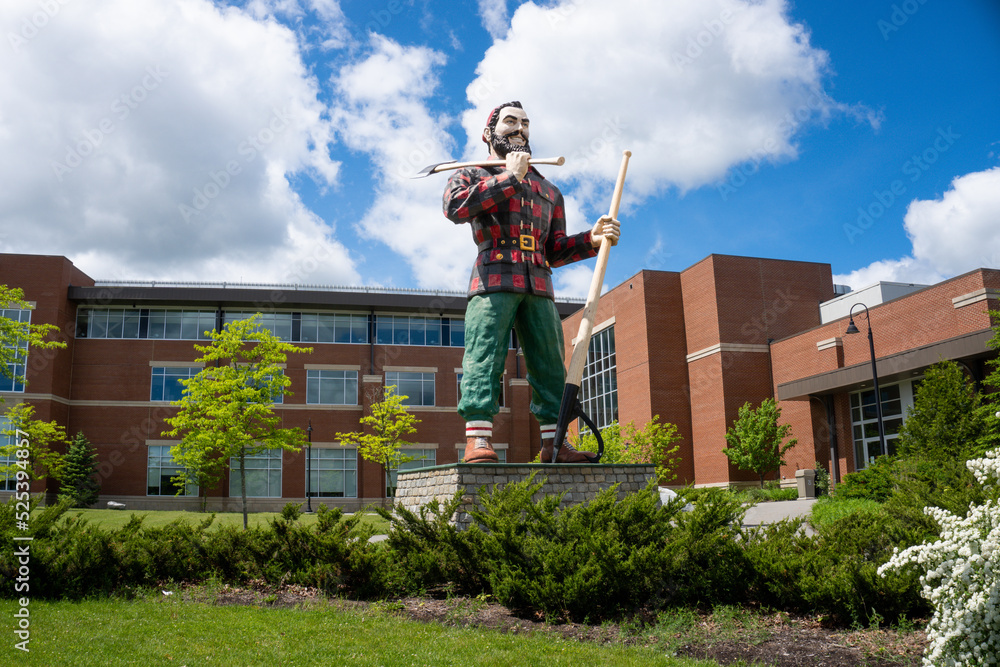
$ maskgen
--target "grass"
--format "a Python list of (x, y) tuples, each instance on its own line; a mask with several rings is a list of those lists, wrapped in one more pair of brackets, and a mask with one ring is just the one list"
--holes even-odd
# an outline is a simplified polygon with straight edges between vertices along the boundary
[[(109, 530), (119, 529), (128, 523), (133, 515), (144, 517), (143, 525), (149, 527), (161, 527), (178, 520), (197, 525), (209, 517), (212, 513), (206, 513), (183, 511), (138, 511), (98, 509), (73, 509), (66, 512), (65, 517), (82, 517), (94, 526)], [(210, 529), (226, 525), (242, 527), (243, 523), (242, 513), (216, 513)], [(248, 523), (249, 527), (266, 525), (281, 514), (272, 512), (261, 512), (248, 514)], [(388, 522), (375, 513), (363, 513), (362, 518), (363, 522), (374, 526), (378, 534), (388, 533)], [(316, 524), (317, 514), (302, 514), (297, 521), (305, 525)]]
[(829, 525), (842, 518), (860, 512), (872, 514), (876, 514), (882, 511), (882, 504), (872, 500), (864, 499), (839, 499), (835, 497), (823, 496), (811, 508), (810, 523), (817, 528), (824, 525)]
[[(458, 628), (405, 620), (371, 607), (362, 612), (339, 609), (321, 602), (303, 608), (281, 609), (252, 606), (219, 606), (170, 598), (151, 597), (128, 602), (108, 599), (79, 602), (30, 602), (30, 653), (16, 650), (11, 639), (1, 650), (8, 664), (58, 666), (123, 665), (463, 665), (652, 665), (672, 667), (709, 667), (718, 663), (669, 657), (660, 649), (604, 645), (572, 641), (541, 634), (518, 635), (473, 628)], [(17, 602), (0, 600), (0, 616), (11, 620)]]

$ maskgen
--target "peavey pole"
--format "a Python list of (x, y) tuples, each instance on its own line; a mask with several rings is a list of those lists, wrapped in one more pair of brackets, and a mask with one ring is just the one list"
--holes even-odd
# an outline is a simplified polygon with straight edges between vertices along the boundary
[[(612, 243), (608, 238), (604, 237), (599, 248), (595, 270), (585, 304), (578, 334), (574, 340), (574, 347), (568, 371), (553, 443), (552, 463), (556, 462), (559, 451), (564, 442), (570, 420), (577, 417), (583, 420), (595, 435), (598, 441), (598, 452), (591, 462), (598, 463), (604, 451), (603, 440), (598, 429), (593, 422), (584, 412), (579, 399), (579, 391), (591, 339), (594, 319), (598, 305), (609, 254)], [(632, 152), (625, 150), (623, 156), (612, 199), (609, 215), (616, 220), (621, 198), (629, 159)]]

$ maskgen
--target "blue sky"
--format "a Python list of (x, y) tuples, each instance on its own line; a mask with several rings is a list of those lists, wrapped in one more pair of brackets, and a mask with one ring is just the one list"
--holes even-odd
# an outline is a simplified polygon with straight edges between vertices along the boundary
[[(427, 163), (484, 154), (478, 135), (489, 108), (519, 98), (532, 118), (532, 144), (538, 156), (565, 155), (568, 164), (541, 170), (566, 194), (571, 231), (580, 231), (606, 211), (623, 149), (633, 151), (620, 217), (624, 236), (612, 254), (605, 281), (611, 287), (642, 268), (682, 270), (713, 252), (831, 263), (837, 281), (858, 288), (875, 281), (933, 282), (1000, 260), (1000, 4), (992, 0), (799, 2), (723, 0), (579, 0), (540, 3), (415, 0), (253, 0), (247, 1), (7, 0), (0, 9), (0, 179), (0, 251), (67, 255), (94, 278), (357, 284), (463, 290), (475, 254), (468, 230), (444, 220), (439, 207), (446, 176), (407, 179)], [(593, 270), (593, 261), (557, 270), (556, 289), (563, 295), (583, 296)]]

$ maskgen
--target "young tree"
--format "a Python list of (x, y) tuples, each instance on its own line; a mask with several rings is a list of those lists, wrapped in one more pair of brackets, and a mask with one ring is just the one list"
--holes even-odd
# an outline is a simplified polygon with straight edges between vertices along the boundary
[[(24, 375), (16, 372), (16, 368), (25, 364), (28, 350), (32, 347), (41, 349), (66, 348), (66, 342), (47, 340), (48, 336), (59, 331), (57, 326), (49, 324), (31, 324), (0, 315), (0, 374), (22, 384), (28, 383)], [(18, 288), (9, 288), (5, 285), (0, 285), (0, 310), (8, 309), (17, 310), (29, 310), (33, 307), (24, 297), (23, 291)]]
[(897, 453), (904, 457), (919, 457), (941, 460), (959, 460), (963, 462), (973, 457), (976, 443), (983, 435), (986, 427), (980, 407), (981, 400), (974, 387), (960, 367), (954, 361), (942, 361), (928, 368), (923, 381), (917, 389), (913, 405), (900, 429), (896, 443)]
[[(675, 470), (680, 460), (675, 456), (679, 449), (679, 445), (673, 444), (682, 439), (676, 426), (670, 423), (659, 424), (659, 415), (655, 415), (641, 430), (631, 421), (622, 428), (618, 422), (613, 422), (600, 431), (605, 444), (601, 463), (642, 464), (654, 463), (657, 483), (668, 483), (676, 478)], [(578, 449), (596, 451), (597, 447), (596, 437), (588, 432), (580, 440)]]
[(382, 401), (372, 402), (370, 414), (363, 416), (360, 420), (361, 426), (370, 428), (370, 432), (361, 431), (357, 432), (337, 433), (336, 437), (344, 445), (357, 447), (360, 455), (366, 460), (377, 463), (382, 467), (384, 477), (389, 474), (390, 470), (412, 459), (401, 452), (401, 447), (410, 444), (402, 438), (417, 431), (415, 425), (421, 421), (409, 413), (403, 402), (409, 397), (402, 395), (396, 395), (396, 385), (384, 387)]
[(70, 444), (64, 459), (65, 466), (60, 487), (59, 500), (67, 499), (72, 502), (73, 507), (88, 507), (97, 502), (100, 491), (100, 483), (95, 477), (96, 473), (97, 457), (96, 449), (80, 431)]
[[(0, 455), (13, 459), (17, 449), (27, 449), (29, 453), (28, 460), (28, 472), (31, 479), (51, 478), (57, 480), (61, 479), (64, 466), (63, 455), (56, 450), (56, 446), (64, 446), (68, 440), (65, 430), (54, 421), (46, 422), (34, 418), (35, 412), (34, 407), (26, 403), (19, 403), (9, 409), (5, 415), (8, 423), (0, 432), (11, 442), (0, 447)], [(16, 462), (0, 467), (0, 473), (15, 474), (19, 468)]]
[(236, 459), (239, 465), (244, 530), (248, 523), (246, 487), (246, 458), (276, 447), (297, 452), (305, 444), (306, 436), (300, 428), (280, 428), (280, 418), (274, 412), (272, 405), (276, 397), (289, 394), (290, 379), (282, 374), (281, 367), (290, 353), (311, 353), (313, 348), (301, 348), (282, 341), (272, 333), (260, 327), (258, 314), (248, 319), (227, 324), (221, 332), (211, 331), (212, 344), (193, 346), (203, 355), (195, 360), (206, 365), (196, 376), (182, 381), (185, 387), (181, 400), (172, 403), (180, 407), (178, 414), (165, 420), (173, 429), (162, 434), (167, 437), (181, 438), (181, 443), (171, 448), (174, 461), (186, 470), (175, 479), (179, 485), (194, 482), (208, 486), (217, 484), (230, 459)]
[[(984, 380), (984, 384), (990, 391), (983, 394), (981, 403), (977, 410), (977, 414), (983, 424), (983, 431), (977, 441), (974, 455), (981, 456), (989, 451), (1000, 447), (1000, 356), (987, 362), (990, 372)], [(991, 349), (1000, 350), (1000, 311), (989, 311), (993, 324), (994, 336), (986, 343)]]
[(763, 401), (757, 409), (753, 409), (748, 401), (739, 409), (738, 417), (725, 436), (729, 446), (722, 450), (729, 460), (741, 470), (749, 470), (758, 474), (763, 489), (765, 474), (777, 470), (786, 463), (783, 458), (788, 449), (797, 444), (797, 440), (793, 438), (783, 445), (782, 443), (791, 433), (791, 425), (787, 424), (779, 425), (781, 410), (772, 398)]

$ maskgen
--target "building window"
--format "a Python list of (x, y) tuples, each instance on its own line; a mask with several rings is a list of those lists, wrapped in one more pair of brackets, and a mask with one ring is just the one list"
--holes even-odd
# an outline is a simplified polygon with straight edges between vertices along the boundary
[(895, 454), (895, 443), (907, 408), (912, 394), (909, 390), (909, 383), (904, 387), (899, 384), (880, 387), (885, 444), (888, 451), (882, 451), (879, 434), (874, 390), (870, 390), (852, 393), (850, 399), (856, 470), (860, 470), (866, 467), (878, 457), (887, 454)]
[(195, 484), (180, 485), (173, 479), (184, 470), (174, 462), (171, 452), (171, 445), (149, 445), (148, 450), (147, 477), (147, 496), (172, 496), (176, 495), (197, 496), (199, 487)]
[(399, 471), (403, 471), (432, 466), (436, 465), (436, 450), (432, 449), (407, 449), (402, 452), (412, 459), (402, 464), (397, 468), (391, 468), (388, 473), (386, 497), (395, 497), (395, 493), (397, 486), (397, 476)]
[(214, 331), (216, 322), (216, 314), (213, 310), (123, 309), (79, 309), (77, 317), (76, 338), (110, 339), (208, 340), (210, 336), (207, 332)]
[[(281, 497), (282, 448), (266, 450), (258, 454), (246, 456), (246, 497)], [(230, 476), (229, 493), (230, 497), (241, 497), (240, 480), (240, 468), (239, 459), (234, 457), (230, 461)]]
[(181, 381), (192, 378), (203, 369), (196, 367), (153, 367), (150, 396), (150, 401), (179, 401), (182, 397), (184, 386)]
[[(501, 374), (500, 381), (500, 390), (498, 400), (498, 407), (505, 407), (505, 383), (504, 376)], [(463, 373), (456, 373), (457, 381), (457, 388), (456, 393), (457, 399), (457, 403), (461, 402), (461, 384)]]
[[(28, 349), (26, 340), (21, 340), (14, 346), (8, 346), (16, 348), (14, 363), (7, 364), (6, 369), (0, 376), (0, 392), (24, 392), (24, 381)], [(31, 319), (31, 311), (27, 309), (0, 309), (0, 317), (19, 323), (21, 328), (27, 329)]]
[(300, 315), (300, 337), (292, 339), (300, 342), (339, 343), (347, 343), (364, 344), (368, 343), (368, 320), (366, 315), (349, 314), (293, 313), (293, 329), (295, 322), (295, 315)]
[(403, 405), (412, 406), (435, 406), (435, 372), (386, 372), (386, 386), (396, 385), (396, 395), (408, 397), (403, 401)]
[(310, 458), (311, 474), (309, 482), (309, 497), (318, 497), (357, 498), (357, 448), (312, 448)]
[(599, 429), (605, 428), (618, 418), (618, 406), (614, 326), (603, 329), (592, 336), (580, 389), (580, 400), (584, 411), (593, 421)]
[[(16, 472), (15, 468), (19, 461), (14, 450), (9, 450), (9, 454), (5, 455), (0, 455), (0, 468), (5, 471), (0, 473), (0, 491), (16, 491)], [(0, 446), (6, 447), (15, 444), (16, 440), (16, 430), (12, 430), (10, 420), (4, 416), (0, 416)]]
[(307, 404), (346, 405), (358, 405), (358, 372), (345, 370), (307, 370)]
[(293, 323), (293, 312), (230, 311), (226, 311), (224, 318), (225, 324), (248, 319), (259, 314), (257, 322), (260, 328), (269, 332), (281, 340), (286, 342), (295, 340), (292, 335)]

